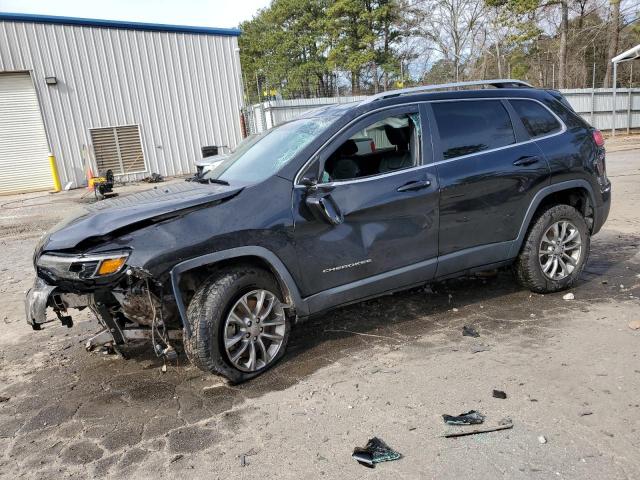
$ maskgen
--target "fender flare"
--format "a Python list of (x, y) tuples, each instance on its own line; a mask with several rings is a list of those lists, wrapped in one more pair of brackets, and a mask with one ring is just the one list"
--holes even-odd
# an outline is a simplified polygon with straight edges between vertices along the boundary
[(529, 227), (534, 214), (539, 206), (546, 197), (554, 193), (575, 188), (584, 188), (588, 193), (591, 204), (593, 208), (594, 224), (596, 224), (596, 220), (595, 216), (597, 213), (595, 196), (592, 185), (587, 181), (583, 179), (575, 179), (561, 182), (546, 186), (537, 192), (531, 202), (528, 208), (521, 226), (517, 237), (513, 242), (508, 257), (513, 258), (517, 256), (519, 252)]
[(170, 271), (171, 284), (175, 300), (181, 318), (186, 338), (191, 337), (191, 329), (187, 318), (186, 309), (179, 286), (181, 277), (184, 273), (199, 267), (214, 264), (226, 260), (245, 257), (257, 257), (265, 261), (276, 274), (278, 282), (286, 288), (290, 300), (298, 315), (306, 316), (305, 308), (306, 304), (302, 300), (298, 287), (289, 271), (280, 258), (271, 251), (263, 247), (255, 246), (244, 246), (215, 252), (190, 259), (177, 264)]

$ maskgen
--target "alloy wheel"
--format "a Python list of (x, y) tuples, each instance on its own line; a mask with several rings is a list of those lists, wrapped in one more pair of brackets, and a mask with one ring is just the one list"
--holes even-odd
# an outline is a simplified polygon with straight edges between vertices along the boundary
[(286, 328), (286, 320), (283, 306), (274, 294), (264, 289), (250, 291), (243, 295), (233, 306), (227, 316), (224, 328), (224, 344), (228, 358), (235, 368), (245, 372), (253, 372), (261, 369), (270, 364), (277, 355), (283, 345)]
[(578, 228), (573, 224), (566, 220), (561, 220), (551, 225), (542, 237), (539, 247), (539, 260), (540, 266), (545, 276), (550, 279), (556, 281), (561, 280), (569, 276), (576, 268), (580, 260), (582, 252), (582, 239)]

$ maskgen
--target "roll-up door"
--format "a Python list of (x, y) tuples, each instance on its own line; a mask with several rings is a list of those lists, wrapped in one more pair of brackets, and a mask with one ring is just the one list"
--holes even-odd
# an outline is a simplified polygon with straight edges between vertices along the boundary
[(37, 96), (29, 73), (0, 73), (0, 194), (7, 194), (52, 189), (53, 183), (48, 158), (48, 144)]

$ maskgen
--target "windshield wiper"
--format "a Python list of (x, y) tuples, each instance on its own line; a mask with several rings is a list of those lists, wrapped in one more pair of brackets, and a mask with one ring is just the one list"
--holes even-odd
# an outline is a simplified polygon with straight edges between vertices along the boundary
[(219, 179), (215, 179), (211, 178), (207, 179), (203, 178), (200, 178), (196, 180), (200, 183), (207, 184), (205, 183), (214, 184), (218, 184), (227, 186), (231, 185), (227, 181)]

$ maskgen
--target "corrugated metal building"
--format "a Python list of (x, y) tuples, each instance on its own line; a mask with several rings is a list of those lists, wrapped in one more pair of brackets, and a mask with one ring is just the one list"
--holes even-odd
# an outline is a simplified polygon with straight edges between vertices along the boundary
[(223, 29), (0, 13), (0, 194), (50, 189), (53, 185), (48, 159), (49, 150), (54, 154), (63, 186), (72, 181), (74, 187), (86, 185), (87, 165), (103, 174), (109, 168), (123, 180), (139, 179), (153, 172), (168, 176), (195, 172), (194, 161), (202, 158), (202, 148), (208, 146), (233, 148), (241, 139), (240, 115), (242, 104), (242, 86), (236, 29)]

